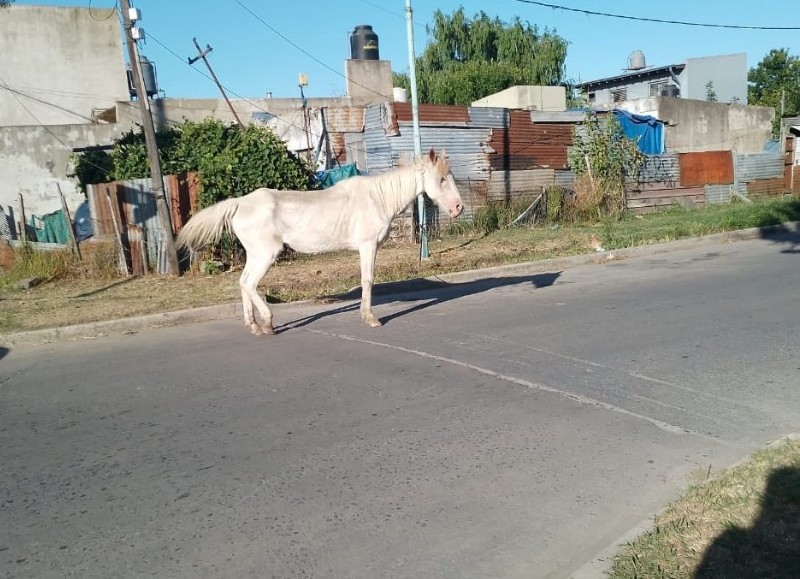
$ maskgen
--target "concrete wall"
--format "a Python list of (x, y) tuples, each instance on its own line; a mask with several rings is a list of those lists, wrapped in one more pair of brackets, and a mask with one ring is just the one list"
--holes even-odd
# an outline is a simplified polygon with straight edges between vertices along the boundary
[(494, 107), (554, 112), (566, 111), (566, 88), (559, 86), (514, 86), (473, 102), (471, 106)]
[(680, 76), (681, 82), (681, 97), (691, 99), (706, 100), (706, 83), (712, 82), (718, 102), (747, 104), (747, 57), (745, 53), (697, 58), (686, 59), (685, 67)]
[(0, 204), (6, 209), (11, 206), (19, 220), (19, 192), (23, 194), (27, 215), (42, 215), (61, 209), (57, 185), (61, 186), (70, 211), (74, 211), (84, 200), (84, 194), (77, 190), (75, 181), (68, 176), (71, 153), (61, 143), (77, 146), (88, 146), (107, 145), (120, 136), (120, 126), (110, 125), (64, 125), (48, 127), (49, 131), (39, 126), (0, 127)]
[[(635, 113), (653, 116), (666, 123), (666, 147), (668, 152), (693, 152), (724, 150), (733, 150), (742, 154), (763, 153), (764, 146), (771, 137), (772, 122), (774, 111), (771, 107), (761, 107), (669, 97), (652, 97), (645, 99), (616, 103), (616, 107)], [(609, 109), (614, 107), (603, 107)]]
[(12, 4), (0, 13), (0, 52), (3, 80), (13, 90), (0, 90), (0, 126), (14, 126), (40, 124), (53, 125), (91, 123), (97, 112), (114, 106), (116, 101), (128, 99), (128, 92), (119, 22), (112, 10), (101, 8), (71, 8)]
[(366, 98), (371, 100), (370, 104), (376, 104), (388, 100), (393, 100), (393, 78), (390, 61), (378, 60), (359, 60), (347, 59), (345, 62), (346, 96)]

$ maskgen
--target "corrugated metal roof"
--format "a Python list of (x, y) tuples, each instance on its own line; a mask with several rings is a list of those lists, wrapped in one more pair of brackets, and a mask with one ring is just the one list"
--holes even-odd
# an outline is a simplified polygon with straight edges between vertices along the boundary
[(784, 173), (784, 153), (764, 153), (760, 154), (736, 155), (736, 180), (740, 182), (747, 182), (759, 179), (767, 179), (782, 178)]
[(532, 122), (537, 123), (582, 123), (586, 117), (586, 112), (578, 110), (579, 111), (531, 111), (530, 114)]

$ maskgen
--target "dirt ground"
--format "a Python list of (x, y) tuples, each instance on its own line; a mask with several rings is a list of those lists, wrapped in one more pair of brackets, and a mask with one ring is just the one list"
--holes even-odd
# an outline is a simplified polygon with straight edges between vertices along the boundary
[[(27, 291), (11, 286), (0, 290), (0, 334), (177, 310), (239, 301), (238, 279), (240, 271), (235, 269), (213, 275), (191, 274), (175, 277), (153, 275), (109, 280), (82, 279), (45, 283)], [(377, 252), (376, 283), (401, 280), (592, 251), (594, 243), (591, 232), (560, 232), (547, 229), (522, 229), (482, 236), (470, 235), (430, 241), (431, 259), (420, 262), (418, 246), (412, 243), (388, 243)], [(269, 271), (260, 288), (272, 303), (329, 297), (347, 292), (360, 284), (358, 255), (354, 251), (310, 256), (299, 256), (278, 263)]]

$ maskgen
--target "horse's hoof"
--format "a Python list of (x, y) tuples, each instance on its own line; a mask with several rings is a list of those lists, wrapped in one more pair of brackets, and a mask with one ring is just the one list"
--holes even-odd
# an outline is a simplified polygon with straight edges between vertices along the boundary
[(274, 328), (271, 326), (261, 327), (261, 331), (263, 335), (274, 335), (275, 333)]
[(251, 334), (255, 336), (259, 336), (263, 335), (263, 332), (261, 328), (257, 327), (251, 327), (250, 332), (251, 330)]
[(370, 319), (364, 320), (367, 325), (374, 328), (380, 327), (383, 325), (381, 321), (376, 318), (374, 318)]

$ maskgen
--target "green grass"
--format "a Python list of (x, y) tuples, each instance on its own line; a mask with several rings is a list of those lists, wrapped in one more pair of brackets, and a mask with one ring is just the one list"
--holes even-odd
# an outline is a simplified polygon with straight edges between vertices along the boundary
[(791, 579), (800, 577), (800, 441), (794, 440), (758, 452), (746, 463), (725, 471), (709, 482), (692, 487), (655, 519), (653, 529), (627, 545), (614, 561), (609, 575), (610, 579), (689, 579), (718, 578), (741, 579)]
[(759, 199), (751, 203), (735, 203), (728, 205), (714, 205), (701, 209), (690, 210), (677, 206), (664, 211), (648, 214), (641, 217), (627, 216), (620, 220), (603, 222), (602, 233), (603, 246), (607, 249), (612, 249), (665, 242), (683, 238), (777, 224), (800, 219), (800, 200), (796, 197)]

